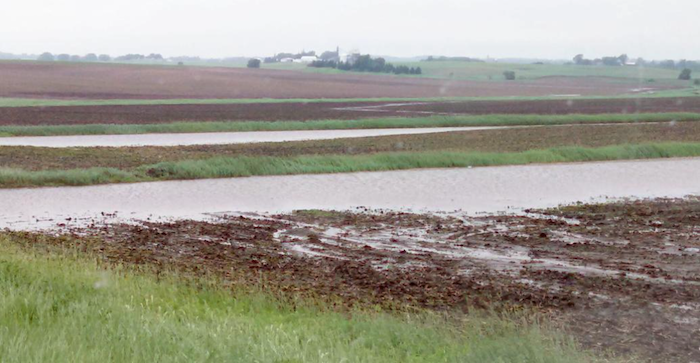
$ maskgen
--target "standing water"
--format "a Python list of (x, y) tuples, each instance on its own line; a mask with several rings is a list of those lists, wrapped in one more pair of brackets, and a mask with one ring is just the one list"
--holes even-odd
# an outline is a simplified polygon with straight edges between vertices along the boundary
[(169, 218), (198, 218), (211, 213), (242, 212), (282, 212), (300, 209), (327, 209), (346, 210), (358, 207), (434, 212), (461, 211), (465, 213), (516, 211), (525, 208), (542, 208), (583, 201), (599, 200), (607, 197), (616, 198), (681, 197), (692, 194), (700, 194), (700, 158), (494, 167), (468, 169), (464, 168), (285, 176), (274, 176), (142, 183), (98, 186), (0, 190), (2, 205), (0, 228), (36, 228), (41, 224), (49, 226), (70, 219), (92, 217), (117, 212), (117, 217), (122, 219)]

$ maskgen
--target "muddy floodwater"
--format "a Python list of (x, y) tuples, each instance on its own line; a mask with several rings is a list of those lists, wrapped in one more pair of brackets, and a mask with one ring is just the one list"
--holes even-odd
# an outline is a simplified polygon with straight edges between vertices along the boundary
[(117, 218), (137, 219), (154, 218), (196, 218), (209, 214), (244, 212), (282, 212), (301, 209), (323, 209), (346, 210), (362, 207), (420, 212), (459, 212), (469, 214), (481, 213), (514, 212), (524, 208), (540, 208), (584, 201), (624, 198), (677, 197), (700, 194), (700, 158), (677, 159), (471, 168), (409, 170), (403, 171), (260, 177), (161, 182), (96, 186), (0, 190), (2, 205), (0, 228), (34, 228), (96, 217)]
[(192, 133), (145, 134), (123, 135), (92, 135), (58, 136), (6, 137), (0, 139), (0, 146), (27, 146), (61, 148), (76, 147), (118, 147), (206, 145), (296, 141), (313, 140), (326, 140), (344, 138), (354, 138), (397, 135), (422, 134), (458, 131), (473, 131), (495, 129), (500, 127), (442, 127), (440, 128), (404, 128), (382, 129), (332, 130), (276, 131)]

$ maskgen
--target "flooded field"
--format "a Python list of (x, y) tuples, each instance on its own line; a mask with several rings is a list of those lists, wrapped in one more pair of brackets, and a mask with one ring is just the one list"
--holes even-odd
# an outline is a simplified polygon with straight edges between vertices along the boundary
[(27, 146), (61, 148), (76, 147), (122, 147), (155, 146), (215, 145), (253, 143), (319, 140), (327, 140), (345, 138), (354, 138), (399, 135), (424, 134), (458, 131), (473, 131), (495, 129), (500, 127), (439, 127), (437, 128), (406, 128), (384, 129), (332, 130), (286, 131), (244, 132), (190, 133), (149, 134), (127, 135), (89, 135), (67, 136), (25, 137), (0, 137), (0, 146)]
[(585, 201), (619, 198), (679, 197), (700, 193), (700, 158), (656, 160), (452, 169), (433, 169), (402, 171), (259, 177), (181, 181), (78, 187), (0, 190), (4, 212), (0, 221), (0, 227), (25, 228), (49, 227), (55, 224), (105, 218), (137, 219), (156, 218), (199, 218), (208, 214), (239, 212), (284, 212), (303, 209), (348, 210), (360, 207), (421, 212), (451, 212), (471, 214), (480, 213), (516, 212), (526, 208), (540, 208)]

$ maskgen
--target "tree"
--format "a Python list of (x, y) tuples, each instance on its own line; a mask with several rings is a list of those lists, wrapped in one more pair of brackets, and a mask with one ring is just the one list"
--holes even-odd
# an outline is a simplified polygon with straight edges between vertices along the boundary
[(516, 79), (516, 75), (514, 71), (504, 71), (503, 74), (506, 80), (514, 80)]
[(249, 68), (260, 68), (261, 64), (261, 63), (260, 59), (253, 58), (248, 61), (247, 66)]
[(577, 54), (573, 59), (574, 63), (578, 65), (580, 65), (582, 64), (584, 59), (584, 55), (582, 54)]
[(68, 54), (60, 54), (56, 56), (56, 60), (65, 62), (66, 61), (70, 61), (71, 56)]
[(676, 67), (675, 62), (674, 60), (664, 60), (659, 63), (660, 66), (666, 68), (674, 68)]
[(420, 66), (419, 65), (416, 69), (416, 73), (414, 74), (420, 75), (422, 74), (422, 70)]
[(336, 61), (339, 59), (339, 55), (337, 51), (325, 51), (320, 55), (320, 59), (323, 60), (332, 60)]
[(619, 62), (623, 65), (625, 65), (629, 59), (628, 55), (627, 54), (623, 54), (618, 57)]
[(98, 60), (104, 62), (106, 62), (111, 61), (111, 57), (109, 55), (105, 54), (102, 54), (98, 56)]
[(602, 59), (602, 63), (607, 66), (617, 66), (621, 65), (620, 60), (618, 57), (603, 57)]
[(70, 57), (70, 61), (74, 62), (78, 62), (82, 60), (82, 58), (80, 56), (76, 55), (71, 55)]
[(156, 54), (152, 53), (147, 56), (146, 55), (146, 59), (158, 60), (162, 60), (164, 59), (162, 55), (160, 54)]
[(98, 59), (97, 55), (93, 53), (88, 53), (90, 54), (85, 55), (83, 59), (84, 61), (93, 62), (98, 61)]
[(53, 54), (48, 52), (44, 52), (36, 59), (39, 61), (54, 61), (54, 56)]
[(691, 69), (686, 68), (684, 69), (683, 69), (678, 78), (680, 80), (690, 80), (692, 71)]

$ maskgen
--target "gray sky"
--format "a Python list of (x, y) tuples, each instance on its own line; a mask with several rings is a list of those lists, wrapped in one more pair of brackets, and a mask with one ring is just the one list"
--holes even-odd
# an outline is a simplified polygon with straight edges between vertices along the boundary
[(281, 51), (327, 50), (339, 45), (345, 50), (356, 49), (366, 53), (402, 56), (435, 54), (467, 56), (569, 58), (581, 52), (590, 58), (625, 53), (650, 59), (675, 58), (700, 59), (700, 0), (343, 0), (268, 0), (254, 1), (232, 0), (15, 0), (7, 0), (0, 14), (0, 51), (19, 53), (37, 53), (44, 52), (82, 54), (91, 52), (118, 55), (128, 53), (161, 53), (166, 56), (193, 55), (208, 57), (269, 55)]

